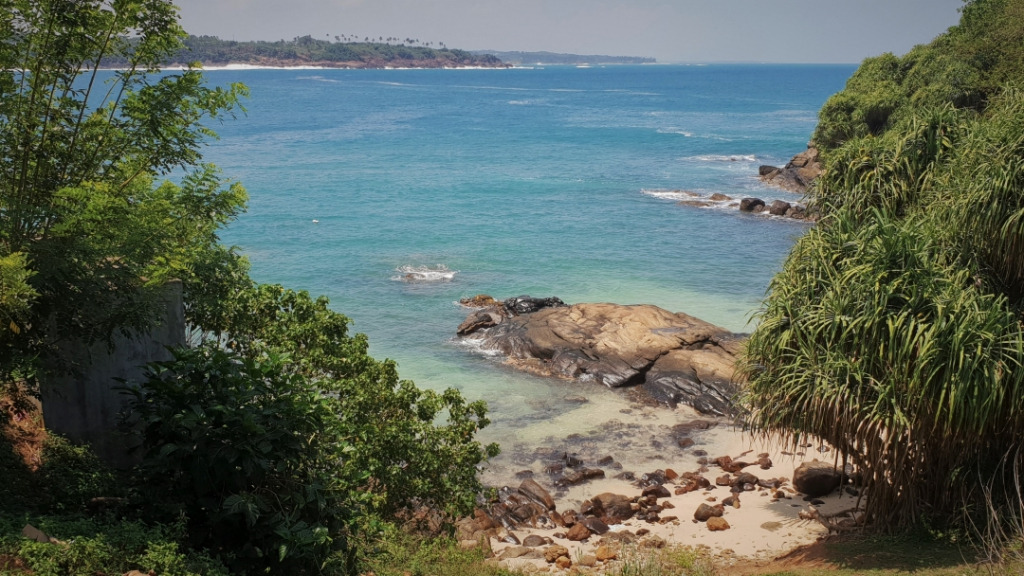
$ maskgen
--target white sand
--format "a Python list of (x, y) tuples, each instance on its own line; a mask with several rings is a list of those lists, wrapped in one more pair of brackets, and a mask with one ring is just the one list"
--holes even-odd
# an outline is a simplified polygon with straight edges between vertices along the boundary
[[(664, 524), (651, 524), (635, 518), (614, 529), (625, 529), (634, 533), (643, 527), (672, 544), (706, 547), (713, 554), (732, 559), (769, 559), (781, 556), (799, 547), (810, 544), (827, 534), (827, 529), (817, 521), (799, 519), (799, 513), (809, 507), (801, 495), (787, 492), (790, 498), (772, 502), (771, 491), (761, 490), (741, 493), (741, 508), (726, 507), (724, 517), (731, 527), (727, 531), (711, 532), (704, 523), (693, 523), (693, 512), (710, 497), (718, 498), (715, 505), (731, 495), (728, 487), (717, 487), (659, 500), (660, 505), (671, 504), (675, 508), (663, 510), (660, 517), (678, 516), (678, 520)], [(676, 473), (696, 472), (700, 466), (692, 451), (705, 450), (709, 460), (726, 455), (734, 459), (755, 462), (758, 454), (768, 452), (774, 467), (763, 471), (756, 464), (742, 470), (763, 479), (778, 478), (793, 479), (794, 470), (803, 462), (818, 459), (832, 463), (835, 452), (821, 452), (814, 447), (800, 448), (799, 455), (785, 455), (782, 449), (751, 437), (724, 422), (710, 430), (691, 434), (697, 445), (682, 451), (668, 433), (671, 425), (699, 419), (693, 411), (686, 408), (674, 410), (633, 405), (629, 414), (592, 413), (589, 423), (598, 430), (608, 426), (609, 418), (635, 424), (625, 444), (649, 437), (663, 442), (660, 449), (621, 450), (612, 442), (595, 440), (596, 446), (581, 445), (592, 455), (606, 452), (637, 476), (658, 469), (673, 469)], [(583, 501), (606, 492), (632, 497), (640, 495), (641, 490), (627, 481), (612, 478), (617, 472), (606, 468), (609, 477), (592, 481), (555, 494), (551, 480), (543, 471), (543, 463), (535, 463), (528, 468), (534, 471), (534, 479), (552, 491), (558, 511), (577, 510)], [(567, 547), (574, 562), (581, 555), (594, 553), (599, 536), (595, 535), (583, 544), (553, 537), (564, 530), (523, 529), (514, 532), (520, 540), (531, 534), (549, 537), (557, 544)], [(826, 503), (815, 507), (824, 515), (855, 507), (857, 499), (848, 495), (821, 498)], [(531, 571), (550, 567), (544, 560), (505, 560), (505, 566)], [(712, 482), (726, 472), (710, 464), (704, 476)], [(498, 558), (509, 545), (492, 540), (492, 548)], [(594, 461), (584, 457), (585, 466), (594, 467)], [(761, 527), (767, 523), (777, 523), (772, 530)], [(505, 481), (505, 485), (518, 486), (518, 481)], [(669, 493), (674, 491), (674, 485), (668, 482)], [(503, 466), (506, 475), (511, 467)], [(791, 481), (784, 486), (792, 489)]]

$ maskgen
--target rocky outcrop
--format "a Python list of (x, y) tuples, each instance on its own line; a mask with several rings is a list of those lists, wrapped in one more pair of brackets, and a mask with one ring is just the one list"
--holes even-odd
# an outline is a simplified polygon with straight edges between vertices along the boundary
[(759, 171), (760, 178), (764, 182), (792, 192), (803, 193), (822, 173), (818, 149), (811, 143), (806, 151), (796, 155), (782, 168), (771, 166), (760, 166)]
[(726, 415), (734, 412), (730, 400), (739, 389), (734, 371), (743, 337), (683, 313), (673, 313), (651, 305), (579, 304), (568, 307), (558, 299), (538, 299), (519, 297), (473, 313), (458, 328), (459, 337), (476, 339), (482, 348), (506, 354), (514, 366), (539, 374), (569, 378), (585, 377), (610, 387), (640, 386), (653, 397), (671, 405), (684, 403), (710, 415)]

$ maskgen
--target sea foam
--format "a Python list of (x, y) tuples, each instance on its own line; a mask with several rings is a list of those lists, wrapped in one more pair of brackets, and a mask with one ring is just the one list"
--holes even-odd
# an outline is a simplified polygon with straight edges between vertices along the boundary
[(401, 274), (391, 277), (391, 280), (397, 281), (418, 283), (437, 282), (447, 282), (452, 280), (460, 272), (457, 270), (452, 270), (443, 264), (439, 264), (433, 268), (425, 266), (402, 266), (394, 269)]

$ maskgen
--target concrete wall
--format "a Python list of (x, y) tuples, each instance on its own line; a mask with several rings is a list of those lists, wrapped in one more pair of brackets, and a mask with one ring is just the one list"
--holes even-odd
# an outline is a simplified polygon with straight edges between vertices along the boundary
[(127, 397), (113, 388), (121, 385), (115, 378), (139, 381), (144, 377), (144, 366), (149, 362), (170, 360), (171, 356), (166, 347), (183, 345), (185, 341), (185, 325), (181, 282), (174, 281), (168, 284), (163, 300), (165, 307), (161, 324), (148, 333), (127, 338), (119, 334), (114, 339), (115, 348), (112, 354), (106, 343), (69, 349), (69, 353), (82, 368), (79, 374), (52, 379), (41, 385), (43, 414), (46, 428), (65, 436), (73, 442), (80, 444), (88, 443), (102, 460), (111, 465), (123, 468), (129, 467), (135, 463), (135, 458), (127, 453), (129, 448), (125, 437), (116, 433), (117, 416), (125, 406)]

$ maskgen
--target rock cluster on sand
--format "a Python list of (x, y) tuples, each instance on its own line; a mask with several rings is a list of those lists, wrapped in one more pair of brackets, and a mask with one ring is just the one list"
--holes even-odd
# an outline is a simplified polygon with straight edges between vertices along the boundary
[[(660, 548), (667, 544), (663, 537), (653, 533), (667, 527), (689, 525), (688, 510), (676, 509), (671, 500), (690, 493), (705, 500), (692, 512), (692, 521), (701, 532), (710, 533), (732, 530), (749, 531), (751, 521), (768, 533), (777, 531), (784, 526), (777, 522), (764, 522), (764, 516), (741, 509), (741, 497), (789, 509), (800, 494), (797, 479), (792, 483), (785, 477), (763, 478), (749, 471), (757, 466), (763, 470), (773, 468), (767, 452), (754, 457), (745, 452), (734, 458), (727, 456), (699, 460), (697, 469), (680, 473), (670, 469), (661, 469), (646, 473), (630, 484), (633, 495), (605, 492), (558, 510), (554, 498), (532, 478), (522, 482), (518, 488), (505, 487), (498, 490), (496, 498), (480, 503), (473, 516), (457, 522), (459, 542), (466, 549), (496, 550), (496, 561), (517, 560), (535, 560), (560, 569), (567, 569), (576, 564), (588, 567), (607, 566), (618, 558), (623, 545)], [(795, 476), (807, 478), (840, 478), (835, 466), (815, 461), (803, 463)], [(729, 490), (719, 503), (716, 489), (706, 477), (710, 466), (718, 467), (724, 474), (717, 490)], [(810, 502), (799, 518), (817, 520), (821, 518), (810, 495), (803, 499)], [(565, 453), (561, 459), (581, 468), (587, 464)], [(517, 535), (531, 530), (542, 530), (544, 535), (530, 534), (521, 538)], [(841, 483), (830, 483), (834, 493)], [(812, 483), (811, 489), (823, 488)]]
[(759, 170), (760, 179), (764, 182), (792, 192), (802, 193), (806, 192), (811, 183), (821, 175), (822, 171), (818, 149), (811, 143), (806, 151), (796, 155), (782, 168), (771, 166), (761, 166)]
[(651, 305), (581, 304), (569, 306), (557, 298), (537, 299), (522, 295), (471, 313), (456, 331), (460, 337), (473, 339), (484, 349), (501, 351), (517, 367), (544, 375), (572, 378), (587, 377), (609, 387), (641, 386), (652, 397), (671, 405), (685, 403), (706, 414), (725, 415), (733, 413), (731, 399), (739, 389), (734, 367), (744, 337), (682, 313), (673, 313)]

